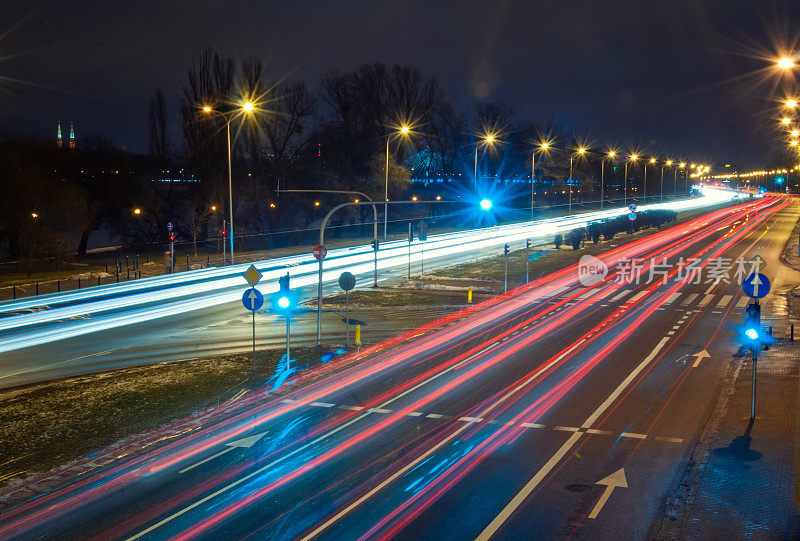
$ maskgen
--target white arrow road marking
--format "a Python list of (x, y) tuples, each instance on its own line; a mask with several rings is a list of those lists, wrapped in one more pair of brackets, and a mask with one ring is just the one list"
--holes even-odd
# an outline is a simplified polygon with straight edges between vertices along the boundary
[(596, 484), (603, 485), (607, 485), (601, 497), (587, 518), (591, 519), (596, 518), (602, 508), (605, 504), (616, 487), (628, 488), (627, 482), (624, 471), (624, 467), (616, 472), (597, 482)]
[(267, 434), (267, 432), (262, 432), (249, 437), (244, 438), (225, 444), (227, 448), (205, 459), (179, 471), (179, 473), (183, 473), (199, 466), (227, 453), (228, 452), (238, 448), (250, 448), (257, 442)]
[(698, 366), (703, 358), (710, 358), (710, 354), (705, 349), (697, 353), (690, 355), (697, 358), (696, 359), (692, 366), (694, 368)]

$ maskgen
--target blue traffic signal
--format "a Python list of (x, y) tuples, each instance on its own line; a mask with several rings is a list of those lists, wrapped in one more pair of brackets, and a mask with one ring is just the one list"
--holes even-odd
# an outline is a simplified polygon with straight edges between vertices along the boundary
[(487, 199), (482, 199), (479, 204), (481, 209), (485, 211), (487, 211), (491, 209), (493, 204), (491, 200)]
[(745, 331), (745, 335), (751, 340), (756, 340), (759, 338), (759, 334), (757, 330), (753, 328), (749, 328)]
[(296, 293), (290, 289), (289, 278), (289, 272), (279, 278), (279, 290), (273, 297), (273, 307), (277, 310), (287, 312), (291, 310), (297, 303)]

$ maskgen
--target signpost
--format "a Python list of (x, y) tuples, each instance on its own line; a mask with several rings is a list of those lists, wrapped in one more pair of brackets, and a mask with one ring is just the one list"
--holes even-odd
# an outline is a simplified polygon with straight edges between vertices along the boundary
[(252, 315), (252, 342), (253, 346), (252, 350), (253, 364), (253, 371), (255, 374), (256, 368), (256, 345), (255, 322), (255, 313), (264, 305), (264, 298), (260, 291), (254, 288), (264, 275), (252, 264), (242, 275), (243, 277), (251, 287), (245, 291), (242, 297), (242, 302), (245, 308), (251, 311)]
[(170, 242), (170, 274), (174, 273), (174, 244), (175, 236), (173, 233), (173, 224), (171, 221), (167, 223), (168, 234)]
[(765, 266), (764, 260), (757, 256), (752, 262), (755, 271), (747, 276), (742, 283), (742, 288), (745, 294), (754, 299), (753, 303), (747, 307), (745, 318), (746, 329), (745, 333), (751, 344), (750, 348), (753, 362), (752, 375), (751, 420), (755, 419), (756, 380), (758, 351), (761, 343), (759, 339), (761, 331), (760, 318), (760, 306), (757, 300), (764, 297), (769, 293), (771, 286), (769, 278), (757, 271)]
[(339, 276), (339, 284), (341, 289), (345, 291), (346, 305), (346, 313), (345, 317), (346, 329), (346, 341), (347, 347), (349, 350), (350, 344), (349, 327), (350, 323), (349, 316), (349, 291), (355, 287), (356, 281), (355, 277), (352, 273), (345, 271)]
[(526, 267), (525, 266), (526, 274), (526, 284), (529, 283), (529, 253), (531, 246), (532, 243), (530, 239), (526, 239), (525, 259), (525, 263)]

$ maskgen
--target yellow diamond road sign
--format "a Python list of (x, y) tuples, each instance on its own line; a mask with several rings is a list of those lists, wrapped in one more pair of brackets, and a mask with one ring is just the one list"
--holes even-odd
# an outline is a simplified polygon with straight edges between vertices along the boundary
[(261, 279), (264, 275), (252, 264), (243, 274), (244, 279), (248, 282), (251, 287), (255, 287), (255, 286)]

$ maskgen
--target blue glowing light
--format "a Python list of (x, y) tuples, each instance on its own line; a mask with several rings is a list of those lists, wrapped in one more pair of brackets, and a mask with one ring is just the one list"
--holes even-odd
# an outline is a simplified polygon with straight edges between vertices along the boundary
[(488, 199), (482, 199), (480, 202), (480, 206), (483, 210), (487, 211), (491, 209), (492, 207), (492, 201)]
[(748, 338), (752, 340), (754, 340), (758, 339), (759, 335), (756, 329), (750, 328), (751, 329), (747, 329), (745, 333)]
[(285, 297), (280, 297), (277, 302), (278, 306), (281, 308), (288, 308), (290, 304), (290, 300), (289, 298), (284, 296)]

